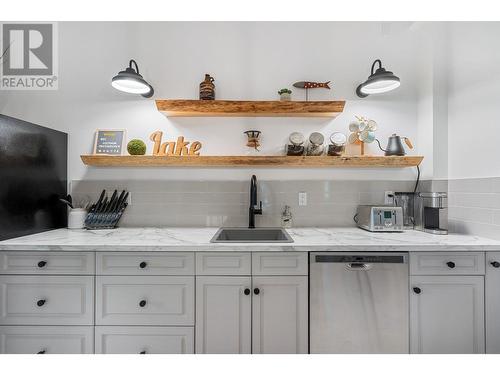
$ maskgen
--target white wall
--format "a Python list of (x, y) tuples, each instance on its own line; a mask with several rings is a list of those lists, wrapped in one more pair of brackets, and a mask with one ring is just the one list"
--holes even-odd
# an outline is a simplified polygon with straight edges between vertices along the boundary
[[(263, 130), (262, 154), (274, 154), (281, 151), (289, 133), (297, 130), (306, 134), (320, 130), (328, 137), (333, 131), (347, 131), (347, 125), (356, 113), (375, 119), (379, 124), (377, 135), (384, 146), (389, 134), (396, 133), (410, 137), (417, 146), (413, 154), (422, 153), (427, 157), (430, 150), (418, 134), (418, 126), (425, 126), (417, 118), (417, 43), (419, 36), (409, 23), (364, 23), (348, 22), (324, 23), (199, 23), (195, 22), (129, 23), (59, 23), (59, 56), (60, 78), (58, 91), (0, 92), (0, 109), (2, 113), (65, 131), (70, 134), (69, 155), (69, 179), (246, 179), (255, 169), (106, 169), (88, 168), (81, 163), (79, 155), (91, 152), (95, 128), (127, 128), (129, 138), (141, 138), (147, 141), (153, 131), (162, 129), (165, 138), (174, 139), (181, 134), (191, 141), (198, 140), (203, 143), (202, 154), (246, 154), (244, 130), (254, 129)], [(111, 77), (124, 68), (130, 58), (136, 59), (143, 75), (155, 88), (155, 98), (198, 98), (198, 85), (206, 72), (215, 77), (217, 99), (277, 99), (276, 91), (299, 80), (332, 81), (332, 90), (310, 91), (310, 99), (347, 99), (345, 110), (336, 120), (319, 119), (239, 118), (166, 118), (156, 111), (154, 101), (117, 92), (110, 85)], [(414, 169), (379, 170), (287, 169), (259, 169), (258, 176), (265, 179), (329, 178), (348, 179), (406, 179), (415, 177)], [(354, 94), (355, 87), (368, 76), (371, 63), (379, 57), (386, 67), (401, 77), (401, 88), (385, 95), (359, 100)], [(368, 152), (375, 154), (382, 153), (373, 145), (368, 145)], [(294, 99), (302, 99), (305, 95), (297, 89), (293, 93)]]
[(446, 179), (448, 175), (448, 128), (447, 87), (447, 75), (448, 35), (449, 29), (446, 23), (419, 22), (414, 24), (411, 28), (417, 31), (420, 38), (418, 46), (417, 63), (417, 119), (418, 139), (421, 154), (426, 156), (421, 166), (423, 179)]
[(450, 52), (448, 58), (449, 84), (448, 93), (449, 153), (449, 178), (454, 179), (500, 176), (499, 138), (500, 120), (500, 49), (496, 48), (500, 31), (500, 23), (496, 22), (466, 23), (454, 23), (450, 25)]

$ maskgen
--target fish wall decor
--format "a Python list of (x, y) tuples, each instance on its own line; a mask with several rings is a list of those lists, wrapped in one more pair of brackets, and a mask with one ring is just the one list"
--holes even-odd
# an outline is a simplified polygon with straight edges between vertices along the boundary
[(309, 89), (312, 88), (323, 88), (330, 89), (329, 84), (332, 81), (328, 81), (324, 83), (315, 82), (305, 81), (300, 81), (293, 84), (293, 86), (297, 88)]
[(297, 88), (301, 88), (306, 90), (306, 101), (308, 101), (308, 91), (309, 89), (320, 88), (330, 89), (329, 85), (331, 81), (328, 81), (323, 83), (319, 82), (305, 81), (298, 81), (293, 84), (293, 86)]

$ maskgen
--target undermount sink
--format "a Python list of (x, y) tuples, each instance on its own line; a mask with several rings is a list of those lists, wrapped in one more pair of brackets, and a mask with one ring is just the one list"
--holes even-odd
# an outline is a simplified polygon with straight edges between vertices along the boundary
[(289, 243), (293, 242), (291, 237), (283, 228), (257, 228), (253, 229), (245, 228), (220, 228), (211, 240), (212, 243), (229, 242), (246, 242), (273, 243), (277, 242), (284, 243)]

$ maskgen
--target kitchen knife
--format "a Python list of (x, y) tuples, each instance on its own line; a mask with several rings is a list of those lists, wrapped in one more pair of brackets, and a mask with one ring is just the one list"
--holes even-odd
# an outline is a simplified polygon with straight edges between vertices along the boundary
[(119, 220), (121, 216), (128, 204), (127, 201), (129, 194), (129, 192), (126, 192), (126, 193), (122, 199), (119, 203), (118, 206), (113, 215), (111, 221), (113, 224), (113, 226), (117, 226), (116, 225)]
[(98, 222), (99, 222), (104, 208), (107, 205), (108, 199), (107, 195), (97, 208), (95, 214), (93, 218), (92, 223), (93, 226), (97, 226)]
[(103, 190), (98, 200), (94, 205), (92, 212), (96, 213), (98, 210), (104, 198), (106, 191), (107, 190)]
[(109, 216), (109, 214), (111, 210), (115, 203), (117, 196), (117, 190), (115, 189), (108, 203), (104, 208), (98, 225), (102, 225), (106, 226)]
[(112, 206), (110, 207), (109, 212), (107, 216), (108, 225), (111, 224), (112, 224), (115, 214), (123, 202), (123, 198), (125, 195), (126, 191), (124, 190), (123, 189), (120, 195), (114, 202)]
[(97, 226), (102, 226), (106, 218), (107, 213), (112, 202), (116, 197), (116, 195), (117, 191), (115, 190), (110, 199), (105, 201), (105, 203), (101, 209), (101, 211), (97, 220), (96, 223)]
[(106, 192), (106, 190), (102, 190), (102, 191), (98, 200), (95, 204), (92, 205), (86, 218), (85, 223), (86, 227), (89, 227), (94, 220), (97, 210), (103, 199)]

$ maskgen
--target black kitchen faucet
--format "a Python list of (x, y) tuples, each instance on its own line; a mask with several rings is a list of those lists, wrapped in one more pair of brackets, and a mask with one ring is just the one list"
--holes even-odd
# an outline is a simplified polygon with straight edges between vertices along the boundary
[(251, 179), (250, 190), (250, 195), (249, 218), (249, 223), (248, 227), (251, 228), (255, 228), (255, 215), (262, 215), (262, 201), (260, 201), (260, 205), (261, 206), (257, 207), (257, 179), (255, 175), (252, 175)]

